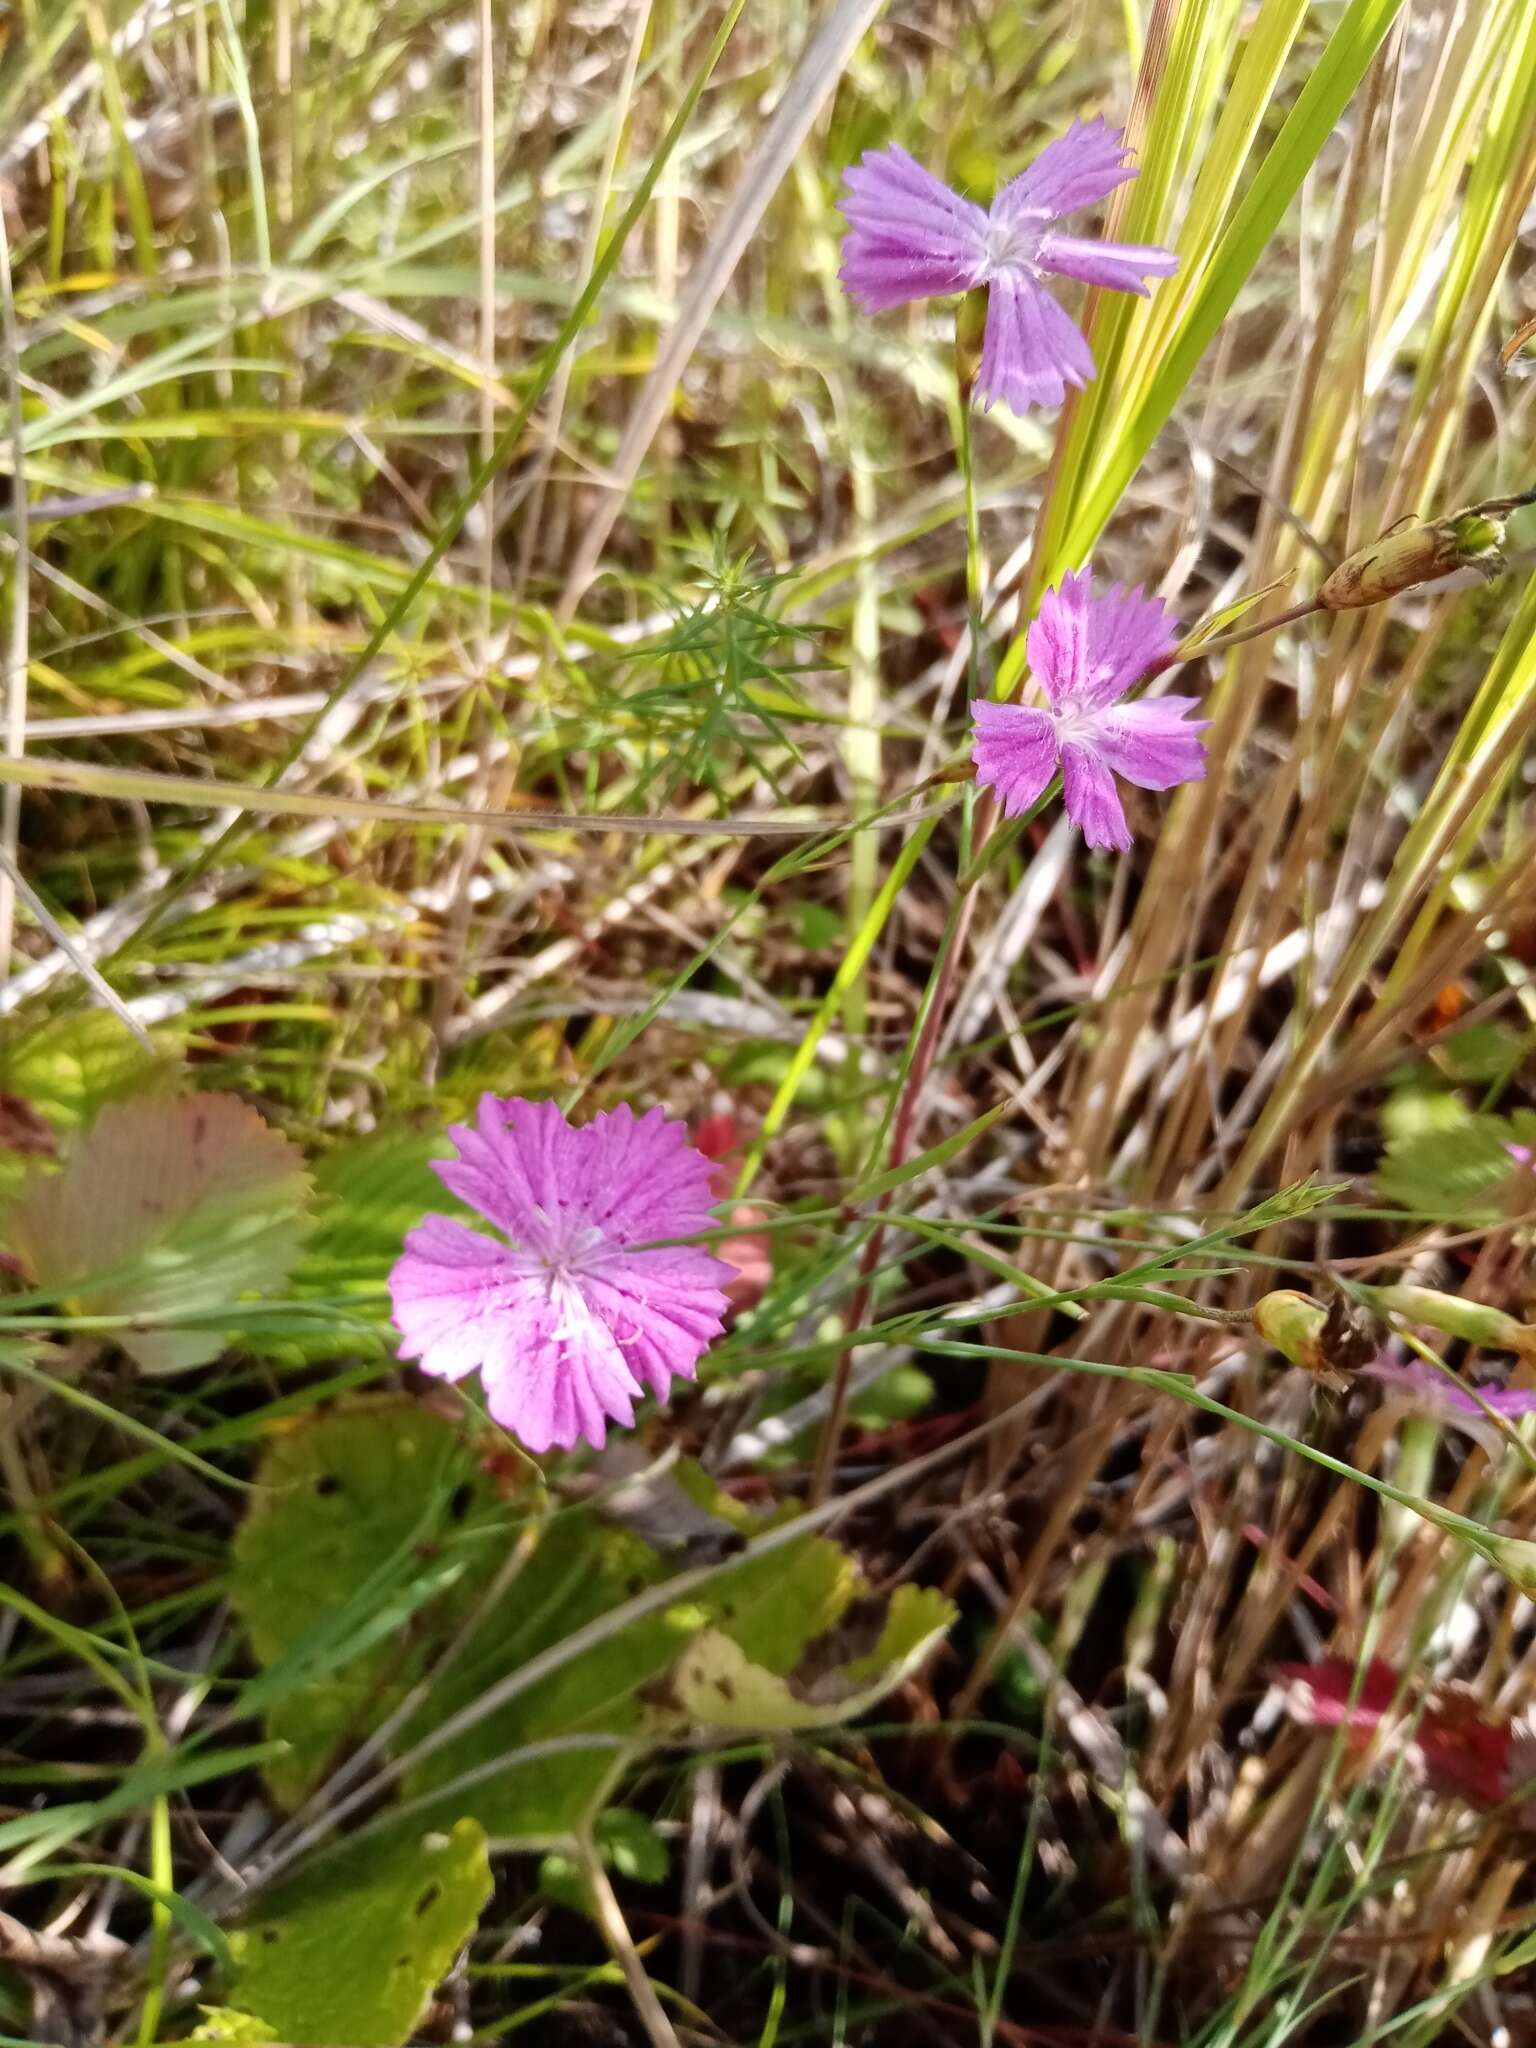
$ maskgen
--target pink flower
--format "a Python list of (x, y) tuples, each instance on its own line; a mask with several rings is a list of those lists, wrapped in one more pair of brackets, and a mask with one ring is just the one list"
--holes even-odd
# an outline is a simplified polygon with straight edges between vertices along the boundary
[(961, 197), (897, 146), (867, 153), (848, 173), (840, 207), (849, 224), (840, 276), (849, 292), (869, 311), (882, 311), (918, 298), (963, 293), (985, 285), (989, 296), (977, 388), (988, 406), (999, 398), (1015, 412), (1061, 403), (1067, 384), (1081, 387), (1096, 373), (1092, 355), (1081, 332), (1044, 287), (1050, 274), (1147, 295), (1143, 278), (1171, 276), (1178, 258), (1163, 248), (1086, 239), (1058, 232), (1060, 217), (1100, 201), (1134, 173), (1120, 135), (1099, 120), (1076, 124), (998, 193), (989, 210)]
[(1491, 1461), (1499, 1459), (1508, 1442), (1492, 1415), (1496, 1415), (1513, 1424), (1536, 1410), (1536, 1390), (1482, 1386), (1473, 1391), (1426, 1361), (1415, 1359), (1400, 1363), (1384, 1353), (1360, 1369), (1362, 1373), (1396, 1390), (1402, 1399), (1439, 1422), (1458, 1428), (1483, 1446)]
[(647, 1388), (664, 1399), (674, 1378), (692, 1378), (698, 1358), (721, 1329), (733, 1269), (697, 1246), (656, 1244), (711, 1228), (711, 1163), (688, 1142), (684, 1127), (654, 1108), (638, 1119), (627, 1106), (599, 1114), (582, 1128), (572, 1128), (556, 1105), (483, 1095), (476, 1127), (450, 1126), (459, 1159), (435, 1166), (445, 1185), (503, 1233), (506, 1243), (436, 1214), (409, 1232), (389, 1284), (402, 1357), (418, 1359), (424, 1372), (455, 1380), (479, 1368), (491, 1416), (536, 1453), (583, 1438), (600, 1447), (609, 1421), (632, 1425), (635, 1400)]
[(1066, 810), (1091, 847), (1129, 849), (1132, 839), (1113, 780), (1114, 774), (1143, 788), (1160, 789), (1204, 777), (1206, 756), (1198, 735), (1209, 721), (1185, 721), (1197, 699), (1171, 696), (1122, 704), (1126, 691), (1171, 651), (1177, 636), (1172, 616), (1160, 602), (1116, 585), (1094, 598), (1089, 571), (1066, 574), (1059, 589), (1047, 590), (1026, 638), (1030, 668), (1046, 699), (1045, 708), (983, 700), (976, 702), (973, 755), (978, 782), (999, 792), (1005, 817), (1019, 816), (1037, 801), (1060, 768)]

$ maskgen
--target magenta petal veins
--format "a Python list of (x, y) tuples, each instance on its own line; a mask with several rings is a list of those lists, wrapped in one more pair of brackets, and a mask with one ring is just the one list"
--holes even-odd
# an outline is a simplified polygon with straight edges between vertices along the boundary
[(482, 1096), (475, 1126), (449, 1127), (459, 1156), (436, 1167), (445, 1184), (503, 1233), (499, 1240), (436, 1214), (411, 1231), (388, 1282), (402, 1355), (433, 1375), (454, 1380), (478, 1369), (491, 1415), (535, 1453), (585, 1440), (598, 1447), (610, 1422), (631, 1425), (636, 1401), (647, 1390), (664, 1398), (674, 1378), (692, 1378), (699, 1358), (722, 1328), (732, 1267), (697, 1246), (657, 1242), (695, 1235), (711, 1227), (712, 1164), (659, 1108), (638, 1117), (625, 1105), (574, 1128), (554, 1104)]
[(1172, 276), (1178, 259), (1166, 249), (1063, 234), (1056, 225), (1063, 216), (1100, 201), (1135, 173), (1119, 132), (1098, 121), (1076, 124), (1000, 191), (989, 210), (960, 196), (896, 145), (869, 153), (848, 170), (839, 205), (848, 223), (840, 275), (847, 291), (869, 311), (880, 312), (913, 300), (988, 288), (982, 360), (975, 384), (985, 406), (1000, 400), (1016, 412), (1060, 403), (1068, 386), (1080, 387), (1095, 375), (1092, 355), (1084, 336), (1047, 290), (1045, 281), (1055, 274), (1146, 296), (1146, 279)]
[(1005, 816), (1019, 816), (1036, 803), (1058, 769), (1062, 776), (1065, 808), (1091, 847), (1126, 851), (1132, 840), (1114, 778), (1151, 790), (1204, 777), (1203, 721), (1189, 718), (1197, 700), (1173, 696), (1122, 703), (1125, 693), (1173, 650), (1177, 635), (1173, 617), (1159, 601), (1116, 585), (1095, 597), (1088, 571), (1067, 574), (1058, 588), (1047, 591), (1026, 639), (1031, 673), (1044, 698), (1043, 706), (982, 701), (975, 704), (973, 758), (978, 782), (996, 792)]

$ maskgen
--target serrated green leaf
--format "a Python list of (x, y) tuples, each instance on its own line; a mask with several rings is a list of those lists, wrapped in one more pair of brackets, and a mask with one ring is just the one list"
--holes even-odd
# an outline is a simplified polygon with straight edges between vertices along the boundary
[(1441, 1085), (1427, 1085), (1419, 1078), (1410, 1084), (1394, 1089), (1384, 1102), (1380, 1114), (1381, 1130), (1390, 1147), (1394, 1142), (1463, 1126), (1472, 1112), (1461, 1095)]
[(9, 1199), (36, 1168), (38, 1154), (51, 1151), (56, 1141), (88, 1123), (106, 1102), (125, 1093), (173, 1088), (177, 1069), (170, 1058), (158, 1059), (110, 1012), (94, 1009), (7, 1032), (0, 1053), (0, 1105), (10, 1113), (0, 1116), (0, 1196)]
[(1495, 1220), (1503, 1207), (1504, 1189), (1515, 1166), (1507, 1146), (1512, 1142), (1531, 1143), (1536, 1118), (1528, 1115), (1509, 1120), (1494, 1116), (1471, 1114), (1442, 1128), (1429, 1127), (1391, 1140), (1374, 1179), (1383, 1199), (1415, 1215), (1466, 1222)]
[(168, 1093), (175, 1083), (176, 1067), (171, 1058), (152, 1056), (119, 1019), (106, 1010), (92, 1009), (61, 1018), (50, 1018), (8, 1033), (0, 1061), (0, 1090), (19, 1096), (62, 1134), (88, 1124), (106, 1104), (130, 1093), (139, 1095), (161, 1085)]
[(1437, 1052), (1437, 1061), (1451, 1080), (1461, 1083), (1489, 1084), (1508, 1081), (1531, 1054), (1532, 1041), (1529, 1033), (1518, 1032), (1495, 1020), (1489, 1020), (1457, 1031), (1444, 1040)]
[(474, 1820), (462, 1819), (446, 1832), (400, 1829), (322, 1861), (263, 1902), (250, 1920), (230, 1937), (238, 1972), (232, 1996), (238, 2008), (268, 2023), (282, 2040), (307, 2048), (398, 2048), (411, 2036), (433, 1991), (474, 1929), (493, 1886), (483, 1831)]
[[(124, 1330), (119, 1340), (144, 1371), (167, 1374), (207, 1362), (223, 1350), (243, 1296), (280, 1290), (300, 1255), (310, 1185), (299, 1150), (232, 1095), (196, 1094), (110, 1103), (72, 1147), (60, 1171), (34, 1170), (19, 1191), (7, 1219), (6, 1238), (37, 1287), (55, 1291), (87, 1314), (140, 1318), (147, 1327)], [(190, 1326), (163, 1322), (173, 1316), (206, 1318)]]

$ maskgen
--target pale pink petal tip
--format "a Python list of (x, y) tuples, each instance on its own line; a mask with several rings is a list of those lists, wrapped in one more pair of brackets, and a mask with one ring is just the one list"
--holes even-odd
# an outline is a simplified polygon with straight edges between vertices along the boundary
[(1474, 1438), (1496, 1459), (1508, 1441), (1493, 1416), (1515, 1424), (1536, 1410), (1536, 1390), (1488, 1385), (1474, 1390), (1425, 1360), (1396, 1361), (1386, 1352), (1362, 1368), (1362, 1373), (1383, 1383), (1423, 1413)]
[(1128, 689), (1173, 650), (1177, 637), (1176, 622), (1160, 601), (1116, 585), (1095, 597), (1088, 571), (1067, 574), (1059, 586), (1046, 592), (1025, 643), (1033, 675), (1045, 699), (1043, 707), (979, 701), (974, 708), (973, 758), (978, 782), (997, 793), (1005, 816), (1018, 816), (1035, 804), (1059, 769), (1066, 811), (1092, 848), (1126, 851), (1133, 842), (1114, 777), (1151, 790), (1203, 778), (1206, 752), (1198, 736), (1207, 722), (1188, 718), (1198, 701), (1184, 696), (1120, 702)]
[(848, 170), (839, 205), (848, 223), (840, 275), (847, 290), (867, 311), (881, 311), (919, 298), (948, 296), (986, 286), (988, 304), (976, 391), (987, 408), (999, 400), (1016, 412), (1060, 403), (1069, 387), (1080, 388), (1096, 374), (1092, 354), (1082, 333), (1045, 288), (1053, 274), (1146, 296), (1147, 280), (1173, 275), (1178, 259), (1166, 249), (1067, 235), (1056, 226), (1062, 216), (1098, 202), (1135, 173), (1120, 133), (1098, 121), (1076, 124), (1000, 191), (989, 210), (959, 195), (897, 146), (870, 152)]
[(431, 1215), (410, 1232), (388, 1282), (401, 1353), (430, 1374), (454, 1380), (478, 1369), (491, 1415), (534, 1452), (603, 1442), (608, 1423), (632, 1424), (635, 1402), (647, 1390), (664, 1399), (675, 1379), (692, 1378), (699, 1358), (723, 1327), (733, 1267), (697, 1246), (656, 1242), (692, 1236), (711, 1228), (712, 1163), (689, 1142), (685, 1128), (656, 1108), (637, 1118), (625, 1105), (574, 1128), (555, 1105), (485, 1095), (474, 1126), (450, 1127), (459, 1156), (438, 1168), (444, 1183), (503, 1233), (496, 1239), (449, 1218)]

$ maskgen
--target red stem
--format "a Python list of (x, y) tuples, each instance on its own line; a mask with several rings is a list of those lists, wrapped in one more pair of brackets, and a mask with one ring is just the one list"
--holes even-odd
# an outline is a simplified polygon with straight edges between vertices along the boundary
[[(892, 1169), (905, 1162), (925, 1087), (933, 1064), (975, 904), (974, 886), (962, 900), (950, 944), (939, 966), (932, 995), (895, 1112), (888, 1164)], [(818, 1445), (809, 1496), (809, 1506), (819, 1505), (829, 1493), (846, 1419), (853, 1354), (867, 1316), (885, 1233), (884, 1221), (877, 1221), (860, 1258), (856, 1291), (849, 1309), (846, 1340), (834, 1366), (829, 1407)], [(995, 821), (994, 807), (989, 795), (976, 807), (974, 847), (979, 852)], [(888, 1209), (895, 1190), (889, 1190), (876, 1201), (877, 1219)]]

